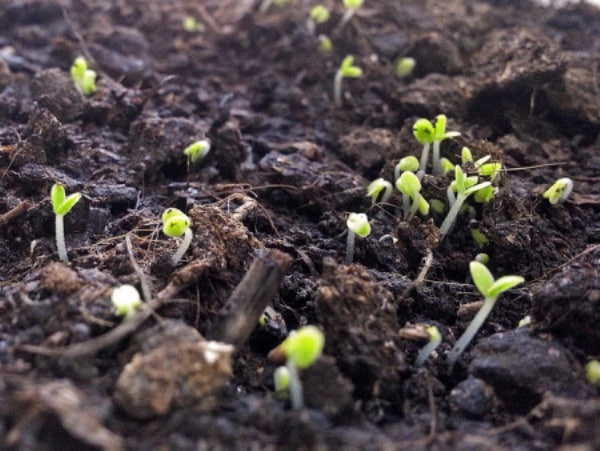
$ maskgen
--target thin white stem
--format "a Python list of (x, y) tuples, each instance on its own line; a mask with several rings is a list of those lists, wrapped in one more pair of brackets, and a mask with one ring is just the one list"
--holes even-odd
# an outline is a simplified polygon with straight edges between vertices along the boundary
[(447, 188), (447, 196), (450, 208), (451, 207), (452, 207), (456, 200), (456, 197), (452, 188), (451, 185)]
[(424, 173), (426, 172), (429, 156), (430, 147), (430, 143), (425, 143), (423, 146), (422, 152), (420, 160), (420, 167), (419, 167), (423, 172)]
[(456, 200), (449, 211), (440, 228), (440, 242), (444, 237), (448, 232), (449, 232), (453, 225), (464, 202), (468, 198), (464, 194), (458, 193)]
[(259, 12), (261, 13), (265, 13), (269, 8), (272, 2), (272, 0), (263, 0), (259, 8)]
[(355, 9), (346, 9), (346, 10), (339, 23), (334, 31), (334, 33), (338, 33), (345, 26), (347, 22), (351, 20), (354, 15), (356, 11)]
[(178, 249), (174, 255), (173, 254), (172, 260), (173, 264), (177, 264), (182, 258), (185, 253), (189, 247), (191, 243), (193, 235), (191, 229), (187, 228), (184, 233), (183, 239)]
[(432, 165), (433, 165), (432, 171), (434, 175), (441, 175), (442, 173), (441, 164), (440, 153), (440, 149), (441, 141), (434, 141), (433, 144), (433, 161)]
[(410, 203), (410, 196), (404, 194), (402, 195), (403, 207), (403, 217), (405, 221), (407, 221), (409, 217), (411, 204)]
[(68, 258), (64, 234), (64, 215), (55, 215), (55, 226), (56, 242), (59, 259), (64, 262), (68, 262)]
[(448, 354), (447, 359), (450, 365), (454, 364), (472, 340), (489, 315), (495, 304), (497, 298), (485, 298), (482, 306), (462, 335)]
[(353, 261), (355, 242), (355, 233), (349, 230), (348, 231), (347, 240), (346, 251), (346, 255), (345, 264), (351, 264)]
[(421, 199), (421, 195), (422, 194), (418, 193), (417, 194), (413, 200), (412, 204), (409, 211), (408, 216), (406, 219), (409, 220), (413, 218), (416, 213), (418, 209), (420, 200)]
[(422, 366), (434, 350), (438, 347), (441, 342), (441, 336), (436, 340), (432, 340), (420, 350), (420, 351), (415, 362), (415, 366)]
[(292, 409), (297, 410), (301, 409), (304, 405), (302, 384), (299, 375), (297, 367), (290, 358), (286, 363), (289, 373), (289, 385), (290, 397)]
[(341, 107), (342, 105), (342, 92), (343, 76), (342, 72), (338, 69), (334, 78), (334, 103), (336, 107)]

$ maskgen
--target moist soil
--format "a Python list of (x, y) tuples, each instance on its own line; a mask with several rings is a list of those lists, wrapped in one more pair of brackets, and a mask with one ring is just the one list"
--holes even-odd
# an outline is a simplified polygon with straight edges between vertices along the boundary
[[(259, 12), (259, 2), (236, 0), (110, 0), (4, 0), (0, 17), (0, 407), (0, 447), (21, 450), (108, 449), (574, 449), (600, 449), (600, 396), (585, 375), (584, 364), (600, 357), (600, 75), (600, 10), (584, 3), (544, 7), (529, 1), (423, 1), (369, 0), (342, 28), (343, 2), (325, 1), (332, 18), (310, 32), (306, 18), (312, 2), (297, 0)], [(461, 136), (442, 142), (442, 155), (459, 164), (462, 147), (503, 164), (494, 198), (486, 203), (471, 202), (443, 241), (439, 233), (443, 211), (403, 221), (398, 192), (383, 204), (365, 197), (368, 183), (379, 176), (391, 181), (398, 159), (422, 152), (411, 131), (416, 118), (433, 119), (441, 113)], [(291, 331), (307, 323), (319, 326), (327, 338), (322, 358), (301, 373), (306, 408), (292, 410), (284, 394), (274, 394), (272, 376), (277, 364), (266, 356)], [(481, 298), (469, 277), (469, 262), (484, 251), (494, 276), (521, 274), (526, 282), (504, 293), (472, 343), (452, 368), (445, 357), (480, 306)], [(64, 219), (69, 263), (58, 261), (49, 191), (54, 182), (84, 196)], [(161, 214), (172, 206), (190, 215), (194, 238), (181, 263), (170, 262), (179, 241), (161, 233)], [(131, 283), (144, 293), (145, 305), (131, 317), (121, 321), (111, 307), (112, 288)], [(68, 71), (75, 57), (83, 55), (98, 74), (96, 93), (85, 97), (75, 88)], [(367, 212), (373, 232), (357, 240), (353, 264), (345, 264), (348, 213)], [(344, 56), (353, 55), (364, 76), (344, 80), (342, 106), (334, 106), (331, 84)], [(575, 189), (566, 201), (553, 207), (541, 194), (559, 177), (571, 177)], [(444, 201), (451, 178), (428, 172), (422, 179), (424, 197)], [(443, 341), (422, 367), (415, 367), (416, 356), (427, 340), (425, 325), (436, 325)], [(191, 163), (181, 150), (198, 139), (209, 139), (212, 148), (206, 157)], [(416, 59), (415, 71), (402, 79), (394, 74), (396, 60), (408, 56)], [(201, 29), (187, 32), (181, 24), (188, 15), (198, 20)], [(331, 52), (318, 51), (318, 34), (331, 37)], [(474, 241), (472, 229), (486, 236), (484, 244)], [(529, 326), (517, 327), (525, 316), (532, 318)]]

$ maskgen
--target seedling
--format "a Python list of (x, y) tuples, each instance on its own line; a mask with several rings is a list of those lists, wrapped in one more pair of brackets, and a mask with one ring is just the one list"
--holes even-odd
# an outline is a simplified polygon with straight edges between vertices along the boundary
[(350, 21), (363, 4), (365, 0), (343, 0), (344, 5), (346, 8), (345, 12), (340, 21), (337, 27), (338, 32), (344, 27), (346, 23)]
[(50, 195), (53, 211), (55, 215), (55, 223), (56, 243), (59, 256), (59, 259), (64, 262), (68, 262), (68, 258), (64, 235), (64, 216), (69, 213), (74, 206), (81, 198), (81, 193), (73, 193), (67, 197), (66, 195), (64, 186), (57, 184), (53, 184)]
[(280, 366), (274, 371), (273, 375), (273, 379), (275, 391), (278, 396), (287, 396), (289, 387), (290, 377), (289, 369), (285, 366)]
[(400, 78), (405, 78), (411, 75), (416, 65), (416, 60), (411, 57), (403, 57), (398, 60), (395, 66), (395, 75)]
[(310, 33), (310, 34), (314, 34), (317, 25), (322, 24), (328, 21), (330, 17), (330, 12), (324, 5), (318, 4), (311, 9), (309, 13), (309, 17), (307, 23), (307, 27)]
[(401, 175), (396, 182), (396, 188), (403, 194), (403, 202), (404, 218), (406, 221), (411, 220), (418, 210), (423, 215), (427, 215), (429, 212), (429, 205), (425, 198), (420, 194), (421, 184), (417, 176), (413, 172), (405, 171)]
[(470, 229), (471, 235), (473, 239), (480, 248), (484, 247), (485, 245), (489, 243), (489, 240), (485, 234), (477, 227), (471, 227)]
[(420, 161), (419, 167), (424, 171), (426, 170), (428, 162), (430, 149), (434, 138), (434, 128), (432, 123), (428, 119), (421, 118), (416, 121), (413, 127), (413, 134), (419, 143), (423, 145)]
[(417, 172), (420, 166), (419, 162), (417, 158), (413, 156), (409, 156), (401, 158), (394, 168), (394, 182), (396, 182), (400, 176), (402, 172), (406, 171)]
[(442, 173), (444, 176), (455, 171), (455, 166), (449, 159), (445, 158), (441, 158), (440, 160), (440, 164)]
[(357, 235), (362, 238), (367, 237), (371, 232), (371, 227), (369, 223), (367, 215), (363, 213), (350, 213), (346, 223), (348, 229), (345, 264), (351, 264), (353, 260), (356, 234)]
[(183, 150), (183, 154), (188, 157), (188, 166), (194, 163), (198, 160), (204, 158), (209, 152), (211, 148), (210, 140), (205, 139), (194, 142)]
[(522, 328), (530, 326), (532, 323), (532, 319), (530, 315), (526, 315), (526, 316), (522, 318), (519, 322), (517, 327), (520, 328)]
[(342, 107), (342, 98), (343, 78), (358, 78), (362, 76), (363, 72), (361, 68), (354, 65), (354, 58), (351, 54), (345, 57), (336, 73), (334, 80), (334, 102), (337, 107)]
[(442, 340), (442, 337), (437, 327), (435, 326), (429, 326), (425, 329), (429, 337), (429, 341), (420, 351), (414, 364), (418, 367), (422, 366), (430, 355), (431, 355), (440, 344)]
[[(298, 372), (298, 369), (304, 369), (310, 366), (321, 356), (325, 341), (324, 335), (317, 327), (309, 325), (291, 332), (285, 340), (276, 348), (270, 352), (269, 357), (274, 358), (282, 353), (286, 359), (286, 367), (288, 371), (288, 381), (292, 408), (296, 410), (303, 407), (303, 394), (302, 387)], [(282, 379), (278, 382), (285, 382)]]
[(476, 261), (472, 261), (469, 266), (472, 279), (479, 292), (484, 296), (483, 305), (465, 331), (448, 354), (448, 361), (452, 367), (454, 364), (472, 340), (482, 325), (489, 315), (497, 300), (500, 294), (524, 282), (524, 277), (512, 275), (502, 277), (495, 281), (493, 276), (485, 265)]
[(181, 259), (189, 247), (191, 243), (193, 236), (192, 232), (190, 228), (191, 224), (191, 219), (180, 210), (175, 208), (167, 208), (162, 215), (163, 231), (168, 237), (177, 237), (184, 236), (177, 251), (172, 257), (173, 264), (177, 264)]
[(590, 360), (585, 366), (585, 372), (586, 378), (590, 384), (600, 387), (600, 361), (596, 360)]
[(331, 40), (328, 36), (322, 34), (317, 37), (318, 43), (318, 50), (323, 53), (330, 53), (333, 48), (333, 44)]
[(188, 15), (183, 18), (182, 23), (183, 30), (189, 33), (194, 33), (203, 32), (205, 29), (204, 25), (200, 22), (193, 16)]
[(142, 301), (138, 291), (133, 285), (125, 284), (113, 289), (111, 296), (111, 301), (116, 315), (125, 317), (127, 319), (133, 315), (141, 305)]
[(488, 264), (490, 259), (488, 254), (486, 253), (479, 253), (474, 257), (474, 261), (476, 261), (482, 264), (486, 265)]
[(543, 193), (543, 197), (547, 199), (551, 205), (557, 205), (565, 201), (569, 196), (573, 189), (574, 185), (572, 179), (567, 177), (563, 178), (560, 178)]
[(96, 92), (96, 86), (95, 81), (97, 75), (95, 71), (88, 69), (87, 61), (81, 56), (75, 59), (70, 69), (71, 77), (78, 91), (87, 96)]
[(431, 122), (426, 119), (418, 119), (413, 126), (413, 133), (419, 143), (424, 145), (422, 153), (420, 166), (422, 170), (426, 170), (430, 146), (433, 144), (433, 175), (442, 175), (442, 170), (440, 158), (440, 147), (443, 140), (455, 137), (460, 136), (460, 133), (455, 131), (446, 132), (446, 125), (447, 119), (445, 115), (441, 114), (436, 116), (435, 127)]
[(450, 194), (455, 192), (457, 193), (454, 202), (451, 202), (451, 207), (440, 228), (440, 240), (442, 240), (449, 231), (454, 223), (461, 208), (464, 203), (469, 196), (486, 187), (491, 185), (491, 182), (484, 182), (477, 184), (478, 178), (477, 176), (466, 177), (460, 166), (456, 164), (455, 171), (455, 179), (452, 183), (448, 192), (450, 199)]
[(378, 178), (370, 183), (367, 188), (367, 192), (366, 196), (371, 198), (372, 202), (373, 206), (378, 200), (383, 203), (387, 202), (391, 196), (393, 188), (391, 183), (387, 181), (382, 178)]

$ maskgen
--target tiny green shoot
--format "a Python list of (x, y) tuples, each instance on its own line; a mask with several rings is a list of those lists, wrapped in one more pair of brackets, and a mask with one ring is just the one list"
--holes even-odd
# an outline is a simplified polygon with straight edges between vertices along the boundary
[(183, 235), (184, 237), (177, 251), (172, 257), (173, 264), (177, 264), (181, 259), (189, 247), (191, 243), (193, 236), (190, 226), (191, 226), (191, 219), (180, 210), (175, 208), (168, 208), (162, 213), (163, 231), (168, 237), (179, 237)]
[(78, 91), (87, 96), (96, 93), (96, 86), (95, 82), (97, 75), (95, 71), (88, 69), (87, 61), (81, 56), (75, 59), (70, 69), (71, 77)]
[(309, 16), (307, 22), (307, 28), (312, 36), (315, 32), (316, 26), (324, 23), (328, 21), (330, 17), (330, 12), (323, 4), (318, 4), (312, 8), (309, 12)]
[(336, 29), (336, 30), (340, 30), (344, 27), (346, 23), (348, 23), (364, 3), (364, 0), (343, 0), (344, 5), (346, 9)]
[(354, 58), (351, 54), (345, 57), (336, 73), (334, 80), (334, 102), (337, 107), (342, 107), (342, 100), (343, 78), (358, 78), (362, 76), (363, 72), (361, 68), (354, 65)]
[(474, 257), (474, 261), (476, 261), (485, 265), (487, 265), (488, 264), (490, 259), (488, 254), (486, 253), (479, 253)]
[(444, 176), (455, 171), (455, 165), (448, 159), (444, 157), (440, 159), (440, 164), (442, 173)]
[(460, 136), (460, 133), (455, 131), (446, 131), (446, 127), (447, 119), (445, 115), (441, 114), (436, 117), (434, 132), (433, 145), (433, 175), (442, 175), (442, 169), (440, 159), (440, 147), (443, 140), (455, 137)]
[(530, 315), (527, 315), (521, 319), (518, 323), (518, 328), (521, 328), (530, 326), (532, 323), (532, 319)]
[(184, 30), (189, 33), (197, 33), (205, 31), (205, 26), (194, 17), (190, 15), (186, 15), (182, 21), (182, 26)]
[(273, 375), (273, 379), (275, 391), (278, 396), (287, 396), (290, 382), (290, 376), (289, 369), (285, 366), (280, 366), (274, 371)]
[(64, 234), (64, 216), (69, 213), (74, 206), (81, 198), (81, 193), (74, 193), (68, 196), (66, 196), (64, 185), (59, 184), (54, 184), (51, 189), (51, 193), (50, 194), (53, 211), (55, 215), (55, 224), (56, 242), (59, 259), (64, 262), (68, 262), (68, 258)]
[[(403, 202), (404, 218), (406, 221), (411, 220), (418, 210), (423, 215), (427, 215), (429, 212), (429, 205), (425, 198), (420, 193), (422, 186), (417, 176), (413, 172), (405, 171), (401, 175), (396, 182), (396, 188), (403, 194)], [(412, 199), (412, 205), (410, 202)]]
[(477, 183), (479, 178), (476, 176), (466, 177), (460, 166), (456, 164), (455, 169), (455, 179), (450, 186), (449, 194), (455, 192), (457, 193), (456, 198), (452, 204), (450, 209), (440, 228), (440, 240), (442, 240), (449, 231), (454, 223), (463, 204), (469, 196), (486, 187), (492, 184), (488, 182)]
[(394, 166), (394, 183), (399, 178), (402, 172), (406, 171), (417, 172), (420, 166), (417, 158), (413, 156), (408, 156), (400, 159), (398, 163)]
[(139, 292), (134, 286), (128, 284), (124, 284), (112, 290), (111, 300), (116, 316), (122, 316), (126, 319), (132, 316), (142, 304), (141, 298)]
[(600, 387), (600, 361), (596, 360), (590, 360), (585, 366), (585, 373), (587, 381), (591, 384)]
[(425, 171), (427, 167), (431, 145), (433, 142), (435, 135), (434, 136), (435, 131), (432, 123), (428, 119), (420, 118), (422, 119), (417, 119), (413, 126), (413, 134), (419, 143), (423, 145), (419, 166), (421, 170)]
[(442, 340), (441, 334), (436, 326), (429, 326), (425, 329), (429, 337), (429, 341), (420, 351), (414, 364), (418, 367), (422, 366), (430, 355), (431, 355), (440, 344)]
[(292, 408), (297, 410), (303, 407), (303, 395), (301, 382), (298, 373), (298, 369), (304, 369), (310, 366), (321, 356), (325, 341), (324, 334), (315, 326), (308, 325), (291, 332), (287, 338), (279, 345), (286, 358), (286, 364), (289, 374), (289, 386)]
[(485, 246), (485, 245), (489, 243), (489, 240), (485, 234), (477, 227), (471, 227), (470, 229), (471, 235), (477, 246), (481, 248)]
[(333, 44), (331, 40), (328, 36), (322, 34), (317, 37), (318, 45), (318, 50), (322, 53), (327, 53), (331, 52), (333, 48)]
[(345, 263), (350, 265), (353, 261), (355, 242), (355, 238), (357, 235), (362, 238), (367, 237), (371, 232), (371, 227), (369, 223), (367, 215), (363, 213), (350, 213), (346, 222), (348, 230)]
[(469, 266), (472, 279), (475, 285), (484, 298), (483, 305), (465, 331), (448, 354), (448, 362), (452, 365), (454, 364), (472, 340), (492, 310), (500, 294), (524, 282), (524, 277), (512, 275), (502, 277), (497, 280), (494, 279), (491, 273), (485, 265), (476, 261), (472, 261)]
[(411, 57), (404, 57), (399, 59), (396, 63), (395, 68), (395, 75), (400, 78), (404, 78), (411, 75), (416, 65), (416, 60)]
[(564, 202), (569, 196), (573, 189), (574, 185), (573, 180), (567, 177), (565, 177), (557, 180), (543, 193), (543, 197), (547, 199), (552, 206), (557, 205)]
[(373, 206), (378, 200), (383, 203), (387, 202), (392, 194), (393, 188), (391, 183), (382, 178), (378, 178), (370, 183), (367, 188), (367, 192), (366, 196), (371, 198), (372, 202)]
[(210, 140), (204, 139), (195, 142), (191, 144), (183, 150), (183, 154), (188, 157), (188, 166), (193, 163), (200, 159), (203, 159), (209, 152), (211, 148)]

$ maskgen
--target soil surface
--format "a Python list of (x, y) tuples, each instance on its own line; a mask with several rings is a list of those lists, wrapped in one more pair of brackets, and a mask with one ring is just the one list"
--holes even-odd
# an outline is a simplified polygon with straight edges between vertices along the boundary
[[(584, 365), (600, 354), (600, 9), (582, 3), (547, 9), (527, 0), (370, 0), (341, 27), (342, 1), (324, 1), (332, 18), (311, 31), (306, 20), (314, 2), (295, 0), (260, 12), (258, 0), (3, 0), (0, 20), (0, 447), (23, 450), (107, 449), (569, 449), (600, 450), (600, 391), (585, 379)], [(477, 159), (487, 155), (503, 165), (492, 200), (482, 204), (471, 200), (443, 241), (438, 233), (444, 211), (403, 220), (401, 195), (396, 191), (387, 202), (373, 204), (366, 194), (367, 183), (381, 176), (390, 181), (399, 158), (422, 153), (412, 131), (415, 119), (448, 116), (448, 129), (462, 134), (441, 144), (442, 155), (457, 164), (466, 145)], [(301, 373), (306, 407), (296, 411), (272, 388), (276, 364), (266, 356), (289, 332), (307, 323), (319, 326), (327, 337), (323, 357)], [(502, 294), (490, 316), (453, 368), (445, 357), (469, 323), (482, 301), (469, 276), (469, 263), (480, 252), (488, 253), (492, 275), (522, 275), (526, 282)], [(84, 196), (64, 218), (69, 263), (58, 261), (49, 192), (55, 182)], [(161, 214), (169, 206), (183, 210), (192, 220), (193, 241), (180, 263), (170, 261), (180, 241), (161, 233)], [(121, 284), (134, 284), (144, 295), (143, 307), (126, 321), (114, 315), (110, 292)], [(353, 265), (345, 264), (348, 213), (360, 211), (369, 215), (372, 234), (357, 239)], [(98, 75), (96, 93), (84, 97), (70, 78), (70, 65), (80, 55)], [(353, 55), (364, 75), (343, 80), (342, 106), (335, 107), (332, 94), (335, 72), (346, 55)], [(423, 196), (445, 202), (451, 176), (429, 174), (421, 179)], [(553, 207), (541, 194), (559, 177), (571, 177), (575, 189), (566, 201)], [(421, 368), (414, 361), (427, 340), (425, 325), (436, 325), (443, 341)], [(201, 138), (211, 140), (210, 153), (191, 163), (182, 150)], [(416, 59), (414, 71), (403, 79), (394, 74), (395, 61), (404, 56)], [(319, 51), (319, 34), (331, 37), (331, 52)], [(186, 31), (182, 24), (187, 16), (197, 19), (200, 29)], [(471, 230), (482, 232), (487, 242), (477, 245)], [(468, 162), (462, 168), (471, 176), (478, 172)], [(528, 314), (532, 324), (517, 327)]]

